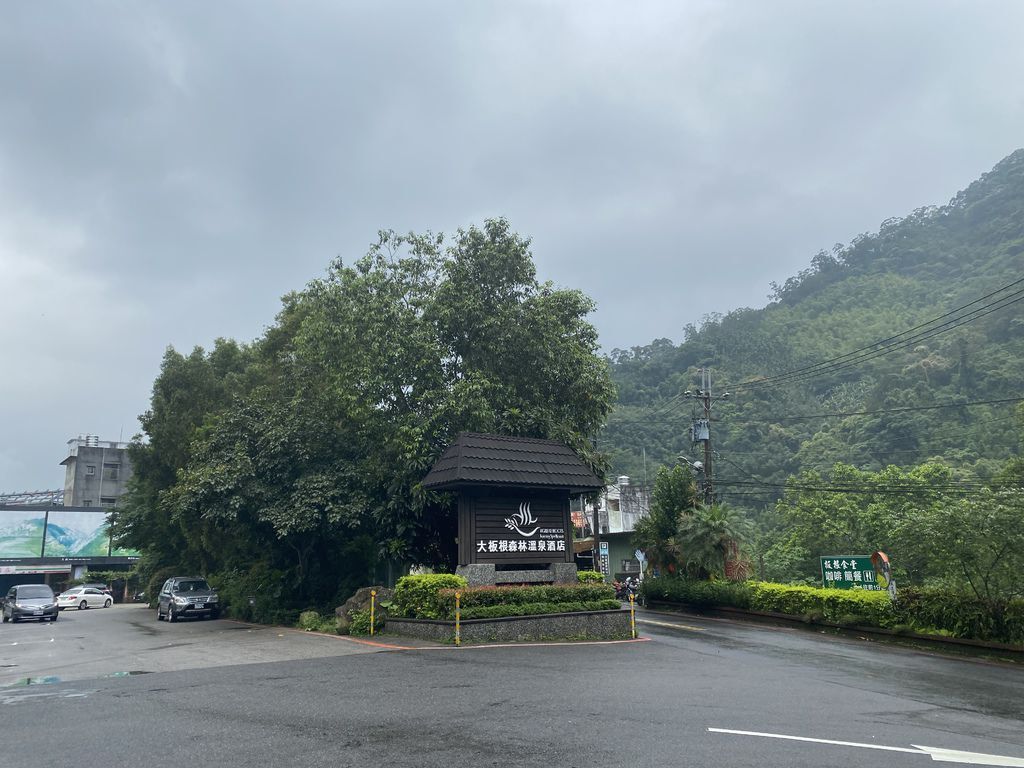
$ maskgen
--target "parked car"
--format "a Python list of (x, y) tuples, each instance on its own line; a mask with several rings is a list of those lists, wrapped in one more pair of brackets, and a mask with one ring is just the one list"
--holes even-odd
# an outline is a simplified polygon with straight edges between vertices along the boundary
[(4, 623), (10, 621), (15, 623), (22, 619), (33, 618), (43, 621), (47, 620), (56, 621), (58, 617), (57, 602), (52, 590), (49, 586), (42, 584), (29, 584), (12, 586), (5, 597), (2, 612), (2, 619)]
[(166, 581), (162, 587), (158, 598), (157, 615), (158, 620), (166, 619), (170, 622), (174, 622), (179, 618), (187, 616), (209, 617), (215, 619), (220, 616), (220, 601), (216, 591), (210, 587), (206, 580), (199, 577), (172, 577)]
[(108, 594), (103, 592), (96, 587), (83, 585), (71, 588), (63, 592), (56, 598), (59, 610), (67, 608), (74, 608), (81, 610), (93, 607), (110, 607), (113, 603), (113, 598)]
[(113, 596), (113, 592), (106, 584), (96, 583), (86, 583), (78, 586), (95, 588), (108, 595)]

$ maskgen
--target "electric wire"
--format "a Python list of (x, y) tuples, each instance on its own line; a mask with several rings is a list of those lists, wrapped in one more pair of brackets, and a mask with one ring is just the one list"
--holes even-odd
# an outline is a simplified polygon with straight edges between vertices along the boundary
[[(731, 388), (738, 391), (757, 387), (802, 381), (846, 369), (896, 350), (912, 345), (949, 331), (1016, 303), (1024, 299), (1024, 287), (984, 305), (984, 301), (1024, 284), (1023, 278), (1012, 282), (974, 301), (892, 336), (871, 343), (844, 354), (779, 374), (738, 383)], [(979, 304), (983, 305), (965, 312), (969, 308)]]

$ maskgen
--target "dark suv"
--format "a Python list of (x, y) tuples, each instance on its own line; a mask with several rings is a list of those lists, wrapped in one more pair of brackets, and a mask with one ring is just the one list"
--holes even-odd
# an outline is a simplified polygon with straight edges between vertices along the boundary
[(209, 617), (215, 619), (220, 616), (220, 604), (218, 595), (205, 580), (199, 577), (172, 577), (166, 581), (161, 589), (158, 599), (157, 615), (158, 621), (165, 618), (170, 622), (174, 622), (179, 618), (187, 616)]

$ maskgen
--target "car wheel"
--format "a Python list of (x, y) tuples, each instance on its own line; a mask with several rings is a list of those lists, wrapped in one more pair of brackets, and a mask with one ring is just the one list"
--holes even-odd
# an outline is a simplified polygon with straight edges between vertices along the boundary
[(211, 612), (210, 617), (212, 620), (216, 620), (220, 618), (220, 614), (219, 611), (215, 611)]
[(18, 623), (18, 617), (12, 612), (10, 619), (11, 623)]
[(5, 611), (2, 616), (2, 623), (6, 623), (10, 620)]
[(157, 620), (162, 622), (163, 618), (164, 618), (158, 603), (157, 610)]
[(51, 623), (56, 622), (58, 618), (58, 616), (59, 615), (55, 614), (50, 618)]
[(111, 607), (112, 603), (112, 599), (109, 598), (105, 600), (103, 607), (107, 608)]
[(78, 606), (78, 610), (83, 610), (88, 608), (88, 604), (86, 600), (82, 600)]
[(167, 616), (167, 621), (173, 623), (177, 621), (177, 616), (174, 610), (173, 606), (169, 606)]

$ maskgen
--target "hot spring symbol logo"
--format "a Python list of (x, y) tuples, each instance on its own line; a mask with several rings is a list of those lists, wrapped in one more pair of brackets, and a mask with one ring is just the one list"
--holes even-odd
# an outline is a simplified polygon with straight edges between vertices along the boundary
[[(531, 537), (536, 534), (539, 529), (538, 520), (534, 518), (531, 511), (529, 502), (524, 502), (519, 505), (519, 511), (511, 516), (505, 519), (505, 527), (514, 531), (527, 538)], [(530, 530), (526, 530), (530, 526), (535, 526)]]

